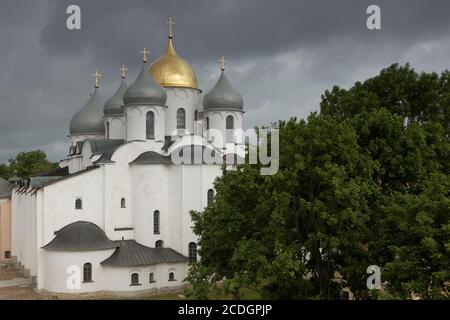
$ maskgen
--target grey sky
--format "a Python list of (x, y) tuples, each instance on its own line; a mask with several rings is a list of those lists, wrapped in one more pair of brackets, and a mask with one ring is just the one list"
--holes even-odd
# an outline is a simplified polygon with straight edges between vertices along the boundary
[[(48, 153), (51, 160), (56, 161), (64, 157), (68, 151), (67, 138), (70, 118), (88, 99), (93, 83), (90, 75), (98, 68), (103, 74), (101, 90), (105, 100), (113, 93), (119, 84), (119, 66), (124, 62), (130, 69), (128, 83), (133, 81), (140, 65), (140, 50), (146, 45), (151, 51), (151, 61), (165, 50), (167, 31), (166, 21), (169, 14), (176, 16), (175, 45), (177, 52), (193, 66), (203, 90), (208, 91), (219, 77), (218, 57), (226, 55), (228, 78), (244, 96), (246, 113), (245, 127), (250, 127), (293, 116), (306, 117), (311, 111), (318, 110), (321, 93), (335, 84), (346, 87), (357, 81), (375, 75), (384, 67), (396, 62), (404, 63), (409, 62), (419, 71), (442, 71), (449, 68), (450, 58), (450, 2), (446, 0), (427, 1), (423, 0), (321, 0), (239, 0), (117, 1), (107, 0), (85, 1), (32, 1), (3, 1), (0, 5), (0, 141), (0, 162), (4, 162), (18, 152), (40, 148)], [(70, 31), (66, 29), (66, 7), (71, 4), (78, 4), (82, 11), (82, 31)], [(382, 31), (371, 31), (366, 28), (366, 9), (371, 3), (380, 5), (382, 12)]]

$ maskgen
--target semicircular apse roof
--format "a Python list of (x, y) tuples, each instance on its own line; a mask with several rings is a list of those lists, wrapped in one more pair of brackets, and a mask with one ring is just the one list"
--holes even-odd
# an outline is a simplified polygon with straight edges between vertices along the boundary
[(79, 221), (68, 225), (57, 231), (54, 239), (42, 248), (43, 249), (51, 251), (71, 251), (71, 252), (104, 250), (109, 249), (113, 249), (117, 247), (117, 244), (109, 239), (101, 228), (91, 222)]

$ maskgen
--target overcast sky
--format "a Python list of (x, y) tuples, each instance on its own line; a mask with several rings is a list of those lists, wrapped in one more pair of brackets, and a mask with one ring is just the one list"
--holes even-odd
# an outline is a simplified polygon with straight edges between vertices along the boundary
[[(209, 91), (219, 76), (218, 58), (223, 55), (227, 58), (227, 77), (244, 96), (246, 113), (244, 124), (246, 128), (296, 116), (304, 118), (312, 111), (318, 110), (321, 94), (334, 85), (348, 87), (357, 80), (363, 80), (376, 74), (383, 68), (393, 63), (410, 63), (418, 71), (443, 71), (450, 66), (450, 0), (422, 0), (321, 0), (200, 0), (156, 1), (152, 0), (116, 1), (107, 0), (79, 1), (9, 0), (0, 3), (0, 163), (21, 151), (39, 149), (46, 151), (52, 161), (58, 161), (66, 156), (68, 149), (67, 138), (70, 118), (87, 100), (92, 89), (93, 81), (90, 75), (98, 68), (103, 75), (101, 91), (105, 100), (115, 91), (120, 81), (118, 67), (124, 63), (129, 67), (128, 84), (134, 80), (140, 66), (141, 56), (138, 52), (145, 46), (149, 48), (152, 61), (165, 50), (167, 33), (166, 19), (170, 13), (175, 17), (175, 46), (179, 55), (191, 63), (197, 75), (202, 90)], [(71, 4), (79, 4), (82, 12), (82, 31), (69, 31), (66, 27), (66, 7)], [(366, 9), (371, 3), (381, 6), (382, 30), (368, 30), (366, 26)]]

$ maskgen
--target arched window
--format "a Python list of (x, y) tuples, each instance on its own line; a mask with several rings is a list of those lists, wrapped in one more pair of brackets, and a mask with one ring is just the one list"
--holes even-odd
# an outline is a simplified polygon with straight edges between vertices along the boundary
[(107, 122), (106, 123), (106, 139), (110, 139), (110, 125), (109, 121)]
[(139, 285), (139, 274), (137, 273), (132, 273), (131, 276), (131, 286), (135, 286)]
[(235, 129), (234, 128), (234, 117), (232, 115), (228, 115), (230, 116), (227, 116), (226, 121), (226, 129), (231, 130)]
[(188, 247), (189, 263), (193, 264), (191, 263), (197, 262), (197, 247), (196, 243), (192, 242), (190, 242)]
[(176, 281), (174, 272), (170, 272), (169, 275), (169, 281)]
[(185, 110), (181, 108), (177, 110), (177, 129), (186, 129), (186, 123)]
[(207, 193), (207, 205), (213, 204), (212, 203), (214, 199), (214, 191), (213, 189), (209, 189)]
[(152, 111), (148, 111), (146, 115), (146, 139), (152, 140), (155, 139), (155, 119), (154, 114)]
[(156, 282), (154, 273), (153, 272), (149, 274), (149, 283), (154, 283)]
[(206, 129), (209, 130), (210, 128), (210, 122), (209, 117), (206, 117)]
[(82, 208), (82, 199), (76, 199), (75, 204), (75, 209), (77, 210), (81, 210)]
[(164, 242), (161, 240), (159, 240), (155, 242), (155, 248), (163, 248), (164, 246)]
[(154, 234), (160, 234), (160, 213), (157, 209), (154, 213), (153, 218), (153, 220)]
[(121, 208), (126, 208), (126, 199), (125, 198), (121, 198)]
[(83, 266), (83, 282), (92, 282), (92, 264), (90, 263), (85, 263)]

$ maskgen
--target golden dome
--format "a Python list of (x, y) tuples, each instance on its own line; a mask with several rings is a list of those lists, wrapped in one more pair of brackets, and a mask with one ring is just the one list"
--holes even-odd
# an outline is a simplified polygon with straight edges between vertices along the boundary
[(149, 72), (160, 85), (164, 87), (181, 87), (198, 89), (198, 84), (196, 76), (190, 65), (183, 59), (177, 55), (173, 45), (173, 41), (171, 36), (169, 36), (169, 40), (166, 52), (149, 66)]

